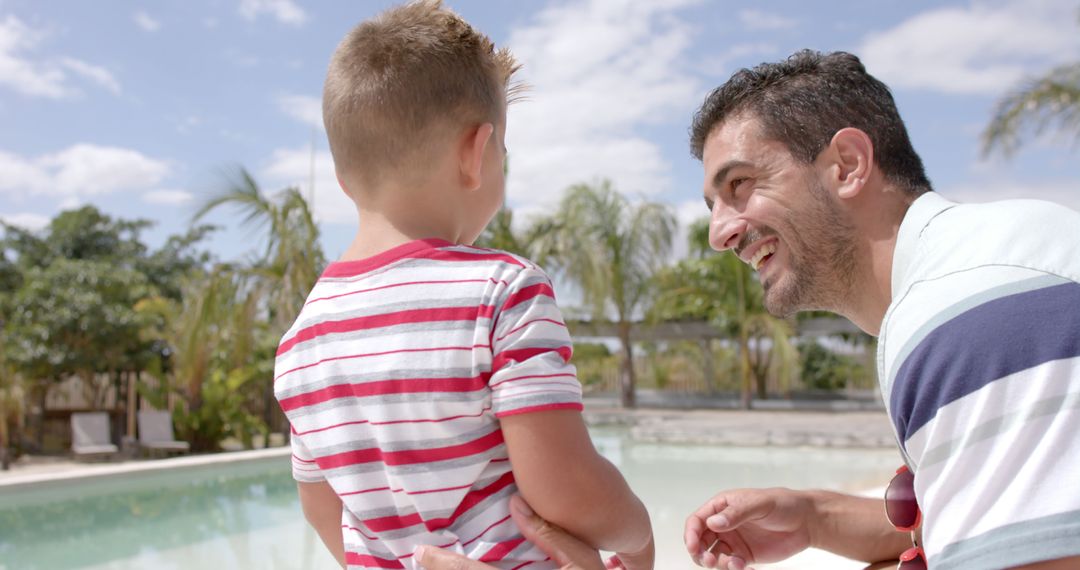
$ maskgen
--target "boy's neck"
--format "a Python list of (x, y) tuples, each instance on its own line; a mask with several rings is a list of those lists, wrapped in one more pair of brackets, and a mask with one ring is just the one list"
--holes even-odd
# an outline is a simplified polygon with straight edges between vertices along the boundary
[(350, 261), (368, 258), (409, 242), (421, 239), (442, 239), (452, 243), (462, 243), (461, 231), (453, 222), (430, 215), (419, 215), (424, 206), (415, 204), (404, 207), (410, 210), (410, 215), (393, 215), (392, 211), (386, 212), (358, 207), (358, 230), (352, 243), (340, 257), (338, 261)]

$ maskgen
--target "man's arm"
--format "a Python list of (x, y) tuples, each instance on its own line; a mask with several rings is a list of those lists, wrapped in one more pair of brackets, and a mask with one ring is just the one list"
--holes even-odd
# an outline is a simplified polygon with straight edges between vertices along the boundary
[(815, 513), (810, 526), (811, 546), (857, 560), (869, 562), (898, 559), (901, 553), (912, 546), (910, 533), (898, 532), (887, 520), (883, 499), (861, 497), (826, 491), (805, 491), (814, 505)]
[(303, 512), (307, 520), (317, 532), (324, 544), (341, 566), (346, 567), (341, 523), (342, 517), (342, 501), (326, 481), (315, 483), (298, 482), (298, 491)]
[(640, 554), (638, 563), (623, 561), (639, 568), (643, 558), (649, 560), (644, 566), (650, 566), (653, 557), (652, 529), (646, 509), (629, 487), (618, 470), (595, 450), (580, 414), (577, 410), (549, 410), (505, 416), (500, 420), (518, 488), (524, 498), (542, 518), (565, 529), (595, 548), (626, 554)]
[(687, 519), (684, 538), (688, 552), (697, 564), (711, 568), (743, 568), (747, 563), (779, 562), (812, 546), (847, 557), (868, 562), (895, 559), (911, 545), (909, 535), (898, 532), (887, 522), (881, 500), (865, 498), (824, 491), (797, 491), (780, 488), (768, 489), (744, 489), (722, 492), (705, 503)]
[[(563, 570), (604, 570), (605, 566), (596, 550), (583, 542), (537, 516), (519, 495), (511, 497), (510, 510), (513, 520), (526, 539), (546, 553)], [(417, 560), (426, 570), (497, 570), (493, 566), (432, 546), (419, 546), (415, 554)]]

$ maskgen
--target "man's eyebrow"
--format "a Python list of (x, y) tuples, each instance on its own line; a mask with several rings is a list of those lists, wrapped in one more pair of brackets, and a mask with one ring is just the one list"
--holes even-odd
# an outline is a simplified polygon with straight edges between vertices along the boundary
[(726, 163), (717, 171), (712, 180), (712, 187), (716, 188), (720, 188), (731, 171), (736, 168), (753, 166), (748, 162), (740, 160), (733, 160)]

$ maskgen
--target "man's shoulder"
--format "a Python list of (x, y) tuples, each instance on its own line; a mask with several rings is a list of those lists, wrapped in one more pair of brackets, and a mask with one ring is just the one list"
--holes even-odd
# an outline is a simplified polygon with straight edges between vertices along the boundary
[(905, 289), (920, 283), (931, 282), (952, 274), (988, 267), (1025, 268), (1036, 272), (1049, 274), (1080, 282), (1080, 213), (1055, 203), (1038, 200), (1006, 200), (979, 204), (960, 204), (946, 210), (929, 222), (921, 234)]

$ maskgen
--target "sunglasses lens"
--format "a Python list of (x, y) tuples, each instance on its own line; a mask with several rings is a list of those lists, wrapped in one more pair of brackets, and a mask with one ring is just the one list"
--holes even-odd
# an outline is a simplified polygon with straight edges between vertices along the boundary
[(895, 476), (885, 492), (886, 510), (889, 521), (898, 528), (907, 528), (914, 527), (918, 519), (918, 506), (914, 492), (914, 475), (908, 470), (903, 470)]
[(927, 563), (923, 554), (920, 549), (913, 548), (901, 556), (901, 561), (896, 570), (927, 570)]

